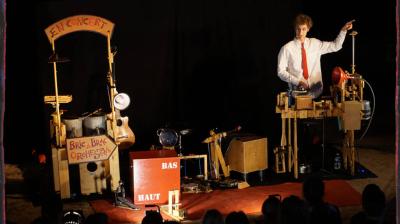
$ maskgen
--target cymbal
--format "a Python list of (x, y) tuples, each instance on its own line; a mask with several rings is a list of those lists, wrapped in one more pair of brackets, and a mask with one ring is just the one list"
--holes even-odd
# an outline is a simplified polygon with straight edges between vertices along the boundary
[(54, 62), (58, 63), (62, 63), (69, 62), (70, 60), (70, 59), (62, 57), (59, 57), (58, 54), (54, 54), (56, 53), (52, 54), (49, 58), (48, 64), (49, 63), (54, 63)]

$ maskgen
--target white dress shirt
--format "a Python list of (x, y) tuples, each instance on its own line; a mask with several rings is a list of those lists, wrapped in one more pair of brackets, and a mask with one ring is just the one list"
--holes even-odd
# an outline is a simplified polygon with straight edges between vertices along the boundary
[(309, 76), (307, 80), (304, 79), (302, 65), (301, 42), (296, 38), (283, 46), (278, 55), (278, 65), (277, 69), (278, 75), (283, 81), (287, 82), (291, 85), (298, 86), (300, 81), (307, 83), (310, 88), (310, 95), (314, 98), (318, 97), (322, 93), (323, 87), (320, 60), (321, 55), (328, 53), (335, 52), (341, 49), (347, 32), (345, 31), (341, 31), (335, 40), (330, 42), (326, 41), (321, 41), (315, 38), (305, 38), (304, 47), (306, 52), (308, 72)]

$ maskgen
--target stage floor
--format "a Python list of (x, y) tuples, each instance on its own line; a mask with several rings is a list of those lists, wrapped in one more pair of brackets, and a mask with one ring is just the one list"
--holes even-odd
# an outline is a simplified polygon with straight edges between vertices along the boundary
[[(260, 209), (265, 199), (270, 195), (279, 195), (282, 199), (291, 195), (302, 196), (302, 183), (296, 182), (289, 182), (287, 183), (250, 187), (242, 189), (216, 189), (210, 192), (198, 193), (184, 193), (181, 197), (181, 208), (185, 213), (185, 220), (190, 221), (199, 221), (207, 209), (217, 209), (225, 216), (234, 211), (242, 211), (249, 215), (255, 216), (259, 215)], [(340, 207), (357, 206), (361, 204), (361, 194), (356, 190), (345, 180), (325, 180), (325, 187), (326, 191), (325, 200)], [(89, 202), (96, 212), (103, 212), (107, 214), (111, 223), (140, 223), (144, 216), (146, 208), (143, 206), (137, 211), (116, 207), (112, 204), (112, 200), (107, 200), (102, 199), (98, 200), (92, 200)], [(166, 213), (162, 213), (165, 219), (171, 219)]]
[[(375, 178), (367, 178), (348, 180), (343, 180), (348, 183), (351, 189), (361, 193), (365, 185), (372, 183), (378, 184), (386, 194), (387, 202), (395, 196), (395, 160), (394, 149), (371, 148), (359, 148), (358, 151), (359, 162), (368, 169), (378, 176)], [(40, 206), (34, 206), (29, 198), (22, 192), (24, 188), (20, 186), (23, 181), (22, 172), (19, 165), (6, 164), (6, 215), (8, 223), (31, 223), (35, 218), (40, 217)], [(96, 206), (92, 206), (88, 200), (71, 202), (64, 202), (63, 207), (64, 211), (72, 209), (82, 210), (85, 216), (94, 213)], [(360, 209), (360, 205), (348, 204), (345, 203), (340, 205), (342, 218), (344, 223), (348, 223), (350, 217)], [(254, 206), (248, 213), (249, 218), (254, 221), (258, 218), (260, 214), (259, 202), (252, 199)], [(195, 223), (199, 222), (200, 214), (205, 208), (198, 209), (193, 211), (191, 219), (184, 221), (190, 223)], [(204, 197), (206, 198), (213, 194), (218, 194), (221, 200), (229, 200), (229, 190), (215, 191)], [(258, 191), (260, 186), (237, 191), (249, 191), (259, 196), (259, 200), (263, 200), (265, 190)], [(200, 197), (200, 195), (191, 195), (192, 198), (182, 199), (185, 206), (190, 209), (190, 202), (196, 202), (196, 197)], [(229, 209), (238, 210), (237, 206), (229, 206), (223, 210), (225, 214)], [(300, 195), (300, 182), (295, 191)], [(285, 189), (281, 188), (280, 194), (285, 195)], [(103, 206), (109, 206), (112, 204), (103, 204)], [(112, 209), (112, 206), (104, 209)], [(123, 223), (133, 223), (131, 222), (120, 222)], [(286, 182), (282, 186), (288, 185)]]

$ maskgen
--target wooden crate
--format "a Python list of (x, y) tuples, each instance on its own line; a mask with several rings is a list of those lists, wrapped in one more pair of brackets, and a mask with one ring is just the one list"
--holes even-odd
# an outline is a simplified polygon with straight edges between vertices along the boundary
[[(83, 195), (89, 195), (92, 193), (96, 193), (101, 194), (106, 190), (107, 186), (106, 178), (107, 176), (106, 165), (107, 161), (94, 161), (96, 162), (85, 163), (81, 163), (80, 162), (79, 167), (80, 187), (82, 196)], [(96, 170), (90, 170), (89, 171), (88, 166), (96, 166)]]
[(246, 174), (251, 172), (263, 170), (268, 168), (268, 150), (267, 138), (253, 136), (251, 137), (244, 137), (231, 140), (230, 146), (225, 154), (226, 160), (231, 170)]
[(180, 190), (180, 158), (176, 156), (176, 152), (173, 150), (154, 150), (150, 151), (146, 151), (130, 152), (131, 176), (131, 188), (134, 204), (168, 204), (168, 192), (172, 190)]
[[(116, 148), (107, 160), (97, 161), (91, 161), (97, 165), (97, 169), (92, 172), (87, 169), (87, 163), (79, 163), (79, 177), (81, 192), (81, 194), (86, 195), (93, 193), (102, 193), (106, 190), (116, 191), (120, 179), (119, 156), (118, 148)], [(53, 172), (54, 188), (56, 192), (59, 192), (62, 199), (67, 199), (71, 197), (70, 178), (77, 178), (70, 174), (70, 164), (68, 160), (67, 151), (66, 147), (58, 148), (52, 145), (52, 158)], [(111, 189), (107, 189), (107, 181), (109, 182)]]
[(360, 130), (361, 126), (361, 121), (362, 117), (361, 113), (362, 107), (362, 103), (358, 101), (347, 101), (343, 102), (343, 110), (344, 112), (342, 117), (343, 119), (343, 129), (346, 130)]
[(313, 104), (312, 97), (310, 96), (296, 96), (295, 99), (295, 105), (297, 110), (309, 109), (313, 109)]

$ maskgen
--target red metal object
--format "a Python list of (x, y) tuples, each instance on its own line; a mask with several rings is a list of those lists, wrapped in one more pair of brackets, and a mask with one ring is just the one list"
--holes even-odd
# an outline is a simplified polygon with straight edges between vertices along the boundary
[(342, 68), (337, 66), (336, 68), (335, 66), (332, 72), (332, 83), (336, 85), (341, 85), (345, 80), (349, 79), (348, 75), (344, 72)]

